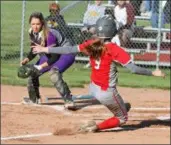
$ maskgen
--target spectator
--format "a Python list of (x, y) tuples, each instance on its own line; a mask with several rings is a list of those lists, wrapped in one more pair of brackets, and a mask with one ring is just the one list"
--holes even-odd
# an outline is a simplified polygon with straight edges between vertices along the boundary
[(83, 21), (84, 27), (82, 28), (82, 32), (84, 31), (89, 32), (93, 34), (95, 34), (95, 26), (96, 22), (100, 17), (104, 16), (105, 12), (105, 8), (106, 7), (102, 6), (102, 1), (100, 0), (95, 0), (95, 4), (89, 4), (86, 11), (84, 15)]
[[(170, 8), (171, 4), (171, 1), (170, 0), (165, 3), (163, 3), (164, 6), (163, 10), (163, 11), (165, 15), (165, 23), (170, 23), (171, 21), (171, 14), (170, 10), (171, 6)], [(164, 5), (164, 4), (165, 4), (166, 5)]]
[(116, 4), (116, 0), (108, 0), (108, 4), (111, 5), (115, 5)]
[(119, 35), (120, 45), (126, 47), (129, 41), (133, 34), (133, 30), (134, 14), (134, 9), (131, 3), (127, 1), (124, 1), (118, 0), (117, 3), (116, 7), (114, 9), (114, 14), (117, 24), (118, 24), (117, 29), (118, 27)]
[(152, 5), (151, 0), (145, 0), (143, 1), (142, 2), (140, 8), (141, 16), (144, 16), (151, 17), (151, 3)]
[(113, 0), (108, 0), (108, 4), (113, 4)]
[(105, 11), (105, 15), (111, 15), (114, 19), (114, 15), (113, 8), (110, 7), (106, 7)]
[[(141, 11), (142, 12), (141, 15), (144, 16), (149, 16), (151, 20), (151, 26), (154, 28), (158, 28), (159, 11), (159, 1), (149, 0), (145, 0), (144, 2), (143, 0), (144, 6), (142, 6)], [(162, 2), (162, 8), (161, 27), (164, 28), (165, 23), (169, 22), (166, 20), (168, 20), (167, 17), (169, 16), (168, 13), (170, 10), (167, 12), (166, 9), (168, 9), (169, 6), (168, 1), (164, 0)]]
[(140, 8), (142, 1), (143, 0), (130, 0), (130, 1), (133, 6), (136, 17), (137, 16), (141, 15), (140, 14)]
[[(152, 5), (151, 12), (152, 10), (151, 21), (151, 26), (154, 28), (158, 28), (158, 24), (159, 14), (159, 1), (156, 1), (152, 0)], [(161, 28), (164, 28), (165, 22), (165, 16), (163, 15), (165, 15), (163, 11), (162, 12), (161, 16), (162, 14), (161, 19)], [(163, 7), (164, 9), (164, 4)], [(164, 2), (163, 0), (162, 2)]]
[(58, 31), (59, 31), (64, 35), (65, 35), (66, 38), (67, 34), (67, 26), (63, 16), (60, 14), (60, 7), (59, 3), (58, 3), (52, 2), (54, 3), (50, 3), (49, 6), (49, 11), (50, 15), (45, 18), (46, 22), (47, 22), (47, 26), (50, 28), (54, 29), (58, 29)]

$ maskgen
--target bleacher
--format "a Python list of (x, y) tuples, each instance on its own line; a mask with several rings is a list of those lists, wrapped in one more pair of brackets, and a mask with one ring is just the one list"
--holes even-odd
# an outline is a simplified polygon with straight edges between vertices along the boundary
[[(139, 20), (150, 20), (150, 17), (144, 16), (135, 16), (135, 27), (134, 25), (135, 31), (133, 36), (131, 39), (131, 43), (128, 48), (124, 48), (125, 50), (131, 54), (132, 59), (136, 64), (151, 65), (155, 65), (156, 63), (156, 56), (154, 58), (154, 54), (156, 55), (157, 53), (158, 34), (158, 30), (159, 29), (155, 28), (140, 26), (136, 26), (136, 21)], [(161, 42), (160, 57), (168, 57), (168, 60), (164, 62), (162, 62), (163, 59), (159, 61), (162, 61), (158, 64), (161, 66), (170, 66), (170, 39), (167, 39), (166, 36), (167, 33), (170, 33), (170, 29), (167, 29), (163, 28), (159, 31), (161, 31), (161, 38), (160, 40)], [(84, 26), (83, 23), (68, 23), (68, 27), (73, 29), (73, 31), (77, 31), (77, 33), (81, 33), (80, 29)], [(77, 60), (84, 61), (89, 61), (89, 59), (87, 57), (79, 56), (75, 59)], [(113, 8), (113, 5), (106, 4), (105, 6), (109, 8)], [(83, 39), (80, 41), (77, 40), (80, 38), (76, 38), (77, 41), (75, 41), (76, 43), (81, 42), (82, 42)], [(151, 58), (150, 60), (150, 55), (153, 56), (153, 61)], [(144, 54), (144, 57), (141, 57), (143, 56)]]

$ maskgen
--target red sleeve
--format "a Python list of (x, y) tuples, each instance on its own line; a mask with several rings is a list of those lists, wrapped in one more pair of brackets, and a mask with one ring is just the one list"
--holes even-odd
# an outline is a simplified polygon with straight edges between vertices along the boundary
[(113, 44), (111, 48), (112, 58), (113, 60), (123, 65), (129, 64), (128, 63), (131, 61), (131, 57), (130, 56), (125, 50), (118, 46), (114, 44), (114, 46)]
[(83, 42), (83, 43), (78, 45), (78, 48), (80, 52), (83, 52), (86, 46), (87, 47), (89, 44), (90, 46), (93, 41), (91, 38), (91, 40), (87, 40)]

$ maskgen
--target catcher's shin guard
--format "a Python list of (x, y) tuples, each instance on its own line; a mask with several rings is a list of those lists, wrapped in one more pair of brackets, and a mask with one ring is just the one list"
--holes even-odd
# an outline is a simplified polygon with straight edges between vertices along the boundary
[(52, 68), (50, 71), (50, 77), (51, 81), (54, 85), (57, 90), (66, 102), (66, 100), (72, 100), (72, 98), (70, 90), (66, 82), (63, 80), (62, 75), (57, 68)]
[(30, 101), (32, 101), (32, 102), (37, 104), (39, 99), (40, 99), (39, 86), (39, 80), (37, 76), (37, 78), (29, 77), (28, 80), (28, 86), (27, 87)]

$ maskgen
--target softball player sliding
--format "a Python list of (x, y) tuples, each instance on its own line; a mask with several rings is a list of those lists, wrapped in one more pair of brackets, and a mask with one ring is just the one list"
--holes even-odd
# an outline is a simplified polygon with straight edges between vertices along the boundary
[(88, 40), (81, 44), (77, 46), (69, 47), (54, 47), (49, 48), (38, 45), (32, 47), (34, 53), (46, 52), (47, 53), (57, 53), (61, 54), (72, 53), (82, 52), (86, 54), (90, 57), (90, 61), (92, 68), (90, 88), (90, 94), (94, 96), (99, 102), (105, 106), (112, 112), (114, 116), (101, 122), (102, 123), (97, 124), (93, 120), (81, 126), (80, 131), (89, 132), (95, 132), (101, 130), (117, 127), (127, 122), (128, 117), (126, 109), (124, 102), (122, 98), (119, 94), (116, 87), (117, 79), (117, 73), (116, 62), (129, 69), (134, 73), (143, 75), (164, 76), (166, 75), (159, 70), (156, 70), (152, 72), (143, 68), (139, 67), (132, 63), (129, 54), (121, 48), (115, 44), (110, 42), (112, 38), (116, 35), (117, 31), (115, 23), (111, 16), (104, 16), (97, 21), (96, 25), (97, 37), (90, 40)]

